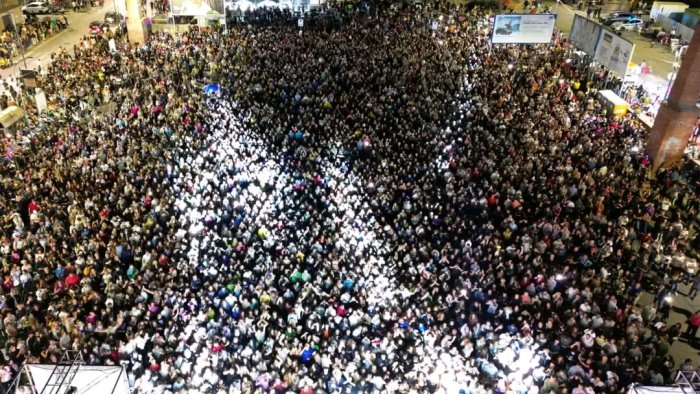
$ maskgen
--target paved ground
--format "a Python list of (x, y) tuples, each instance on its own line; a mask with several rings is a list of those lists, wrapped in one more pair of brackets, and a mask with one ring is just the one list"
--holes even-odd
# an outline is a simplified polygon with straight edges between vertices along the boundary
[[(685, 332), (687, 316), (700, 309), (700, 295), (693, 300), (686, 296), (689, 291), (689, 286), (681, 285), (677, 294), (673, 296), (673, 309), (667, 322), (669, 326), (678, 323), (683, 323), (682, 333)], [(700, 366), (700, 336), (694, 343), (690, 343), (684, 338), (680, 338), (672, 344), (670, 354), (672, 355), (677, 366), (681, 364), (685, 359), (690, 358), (693, 362), (694, 367)], [(639, 300), (638, 305), (642, 307), (653, 302), (654, 294), (643, 293)]]

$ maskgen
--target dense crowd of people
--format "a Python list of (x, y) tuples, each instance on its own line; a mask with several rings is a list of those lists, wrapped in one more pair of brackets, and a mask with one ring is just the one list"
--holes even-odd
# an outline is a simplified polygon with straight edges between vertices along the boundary
[[(669, 283), (699, 279), (675, 274), (665, 282), (661, 276), (698, 246), (699, 196), (684, 188), (677, 169), (662, 170), (650, 178), (650, 157), (643, 152), (645, 130), (631, 117), (611, 118), (594, 99), (598, 80), (587, 80), (588, 71), (568, 66), (571, 48), (557, 36), (550, 46), (489, 46), (489, 15), (479, 8), (469, 11), (451, 9), (455, 26), (432, 31), (425, 13), (402, 10), (372, 18), (344, 9), (324, 23), (266, 23), (238, 27), (228, 32), (195, 29), (175, 36), (157, 33), (143, 46), (120, 41), (115, 54), (101, 37), (54, 55), (40, 81), (49, 102), (49, 113), (40, 119), (28, 103), (30, 124), (6, 135), (18, 149), (2, 163), (0, 252), (2, 257), (2, 383), (5, 388), (24, 362), (56, 362), (65, 349), (81, 350), (88, 364), (124, 365), (137, 393), (483, 393), (620, 393), (629, 383), (669, 382), (675, 366), (668, 350), (684, 327), (667, 326)], [(642, 290), (654, 291), (658, 298), (650, 305), (636, 305)]]
[(67, 28), (68, 24), (66, 17), (61, 16), (59, 17), (54, 17), (36, 18), (18, 26), (18, 32), (7, 30), (0, 34), (0, 68), (4, 68), (12, 66), (14, 62), (12, 59), (20, 55), (22, 47), (26, 49), (39, 43), (50, 37), (54, 34)]
[(170, 12), (170, 5), (169, 1), (164, 0), (160, 0), (144, 1), (142, 0), (141, 3), (142, 8), (146, 7), (150, 7), (151, 11), (154, 15), (161, 15), (166, 14)]
[(630, 110), (637, 114), (644, 114), (654, 120), (659, 109), (660, 104), (663, 98), (660, 88), (657, 87), (655, 93), (646, 89), (643, 84), (630, 84), (620, 89), (620, 95), (625, 101), (629, 103)]

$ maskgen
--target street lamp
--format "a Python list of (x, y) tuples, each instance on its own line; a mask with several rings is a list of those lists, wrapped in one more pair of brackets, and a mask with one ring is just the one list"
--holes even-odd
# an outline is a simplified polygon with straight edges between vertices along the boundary
[(10, 12), (8, 13), (11, 17), (13, 29), (14, 36), (17, 40), (19, 43), (20, 50), (25, 69), (28, 69), (25, 56), (24, 46), (19, 35), (16, 22), (15, 23), (14, 13)]

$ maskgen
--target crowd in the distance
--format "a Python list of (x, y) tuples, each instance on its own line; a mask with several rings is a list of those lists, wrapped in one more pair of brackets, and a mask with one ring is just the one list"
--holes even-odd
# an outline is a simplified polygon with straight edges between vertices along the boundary
[(0, 35), (0, 68), (10, 67), (17, 61), (17, 57), (21, 54), (22, 48), (25, 50), (45, 40), (58, 32), (67, 28), (68, 25), (66, 17), (57, 17), (53, 16), (39, 19), (35, 17), (30, 21), (28, 20), (24, 23), (18, 26), (18, 31), (6, 30)]
[[(698, 247), (698, 196), (684, 188), (675, 169), (663, 170), (649, 179), (650, 158), (643, 153), (645, 133), (633, 118), (611, 119), (594, 98), (597, 81), (586, 79), (586, 69), (566, 62), (571, 50), (561, 38), (542, 46), (489, 46), (489, 17), (483, 10), (442, 11), (454, 15), (454, 30), (442, 23), (437, 33), (430, 30), (429, 6), (422, 12), (401, 10), (371, 18), (344, 8), (329, 21), (304, 25), (275, 23), (237, 27), (225, 35), (217, 30), (194, 30), (174, 36), (155, 34), (145, 46), (120, 42), (115, 54), (99, 36), (80, 44), (75, 54), (57, 53), (40, 81), (49, 101), (49, 117), (30, 116), (30, 124), (5, 137), (20, 148), (1, 165), (2, 357), (4, 388), (24, 362), (56, 362), (65, 349), (81, 349), (88, 364), (123, 364), (137, 393), (486, 393), (618, 393), (631, 383), (669, 382), (676, 367), (668, 349), (685, 327), (665, 325), (670, 306), (663, 290), (653, 304), (634, 306), (642, 291), (660, 283), (649, 279)], [(218, 93), (204, 93), (206, 84), (218, 85)]]

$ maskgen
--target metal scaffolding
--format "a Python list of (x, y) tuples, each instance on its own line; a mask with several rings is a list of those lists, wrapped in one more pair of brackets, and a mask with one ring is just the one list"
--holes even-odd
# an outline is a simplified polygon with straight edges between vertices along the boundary
[(700, 394), (700, 375), (695, 371), (682, 371), (682, 370), (677, 373), (675, 381), (678, 386), (683, 392), (685, 394)]
[(80, 367), (84, 362), (81, 351), (66, 350), (59, 361), (55, 366), (46, 384), (42, 388), (36, 387), (39, 394), (66, 394), (71, 387), (71, 385)]

